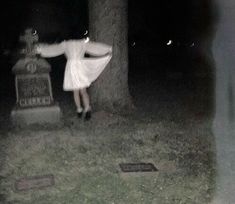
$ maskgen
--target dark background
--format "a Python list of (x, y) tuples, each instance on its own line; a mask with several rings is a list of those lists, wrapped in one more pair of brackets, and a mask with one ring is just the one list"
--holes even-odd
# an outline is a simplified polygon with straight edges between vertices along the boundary
[[(210, 0), (183, 0), (179, 1), (171, 0), (157, 1), (149, 0), (143, 1), (129, 0), (128, 15), (128, 21), (129, 25), (128, 29), (129, 63), (129, 83), (134, 83), (139, 80), (143, 81), (154, 80), (163, 81), (168, 79), (167, 77), (173, 78), (178, 74), (183, 77), (177, 79), (179, 83), (186, 81), (197, 83), (198, 79), (196, 75), (204, 75), (209, 80), (213, 74), (213, 67), (211, 66), (209, 49), (213, 35), (214, 15)], [(56, 0), (52, 1), (32, 0), (8, 0), (1, 8), (0, 14), (1, 24), (0, 42), (1, 44), (1, 85), (0, 89), (1, 101), (6, 97), (15, 98), (14, 85), (14, 77), (11, 72), (11, 68), (18, 59), (17, 50), (19, 34), (28, 26), (33, 26), (38, 32), (40, 37), (40, 41), (51, 42), (57, 42), (65, 38), (82, 38), (88, 27), (87, 0)], [(51, 74), (53, 88), (56, 95), (62, 93), (62, 84), (65, 59), (62, 56), (55, 59), (48, 59), (53, 68)], [(166, 45), (169, 40), (173, 41), (170, 45)]]

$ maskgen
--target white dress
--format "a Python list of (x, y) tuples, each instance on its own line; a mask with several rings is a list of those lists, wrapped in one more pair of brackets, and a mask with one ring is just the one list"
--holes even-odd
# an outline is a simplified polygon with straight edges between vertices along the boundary
[[(43, 57), (55, 57), (64, 54), (67, 59), (64, 76), (63, 88), (65, 91), (69, 91), (76, 90), (84, 88), (89, 87), (92, 82), (95, 81), (104, 69), (112, 57), (111, 53), (112, 51), (112, 47), (108, 45), (101, 43), (92, 42), (85, 39), (80, 40), (70, 40), (61, 42), (61, 43), (49, 45), (47, 44), (39, 44), (35, 51)], [(85, 53), (89, 54), (97, 57), (92, 57), (86, 58), (84, 57)]]

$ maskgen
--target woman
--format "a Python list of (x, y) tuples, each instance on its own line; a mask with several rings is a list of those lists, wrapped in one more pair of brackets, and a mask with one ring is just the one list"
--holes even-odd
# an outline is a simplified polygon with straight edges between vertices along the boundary
[[(89, 37), (85, 39), (75, 40), (66, 40), (60, 43), (54, 44), (38, 44), (36, 47), (36, 53), (41, 55), (43, 57), (55, 57), (64, 54), (67, 59), (64, 76), (63, 89), (66, 91), (73, 91), (74, 99), (77, 110), (77, 115), (80, 119), (84, 113), (85, 120), (89, 120), (91, 117), (91, 110), (90, 99), (88, 94), (87, 89), (93, 81), (95, 81), (104, 69), (110, 60), (112, 56), (112, 47), (108, 45), (101, 43), (93, 42), (89, 41)], [(91, 57), (87, 58), (86, 59), (85, 54), (89, 54)]]

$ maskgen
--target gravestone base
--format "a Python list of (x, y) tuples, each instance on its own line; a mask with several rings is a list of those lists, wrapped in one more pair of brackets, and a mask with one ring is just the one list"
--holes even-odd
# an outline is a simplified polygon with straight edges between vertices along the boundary
[(56, 124), (60, 122), (62, 114), (59, 106), (54, 104), (54, 105), (40, 107), (24, 108), (20, 108), (14, 107), (12, 111), (11, 112), (11, 117), (12, 125), (20, 127), (34, 124), (44, 125), (42, 124)]

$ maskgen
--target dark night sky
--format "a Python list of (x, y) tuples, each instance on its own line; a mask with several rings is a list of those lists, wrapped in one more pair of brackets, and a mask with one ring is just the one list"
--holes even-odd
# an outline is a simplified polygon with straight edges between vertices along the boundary
[(210, 27), (212, 19), (212, 14), (210, 8), (210, 1), (206, 0), (184, 0), (178, 1), (170, 0), (158, 1), (155, 6), (154, 1), (144, 1), (146, 2), (150, 2), (145, 4), (137, 3), (139, 1), (130, 0), (129, 7), (129, 11), (130, 34), (137, 35), (141, 35), (151, 40), (154, 39), (160, 42), (164, 40), (173, 39), (184, 41), (193, 40), (198, 38), (202, 38), (207, 35), (210, 30)]

